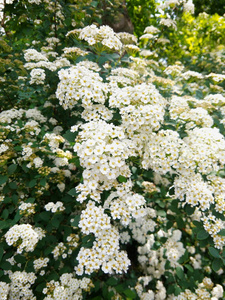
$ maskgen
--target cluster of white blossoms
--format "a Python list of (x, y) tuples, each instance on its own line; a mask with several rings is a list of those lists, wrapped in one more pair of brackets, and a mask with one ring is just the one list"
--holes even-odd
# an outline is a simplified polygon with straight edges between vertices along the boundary
[(107, 79), (109, 82), (109, 89), (113, 91), (114, 89), (118, 87), (131, 86), (135, 85), (140, 77), (138, 73), (134, 70), (129, 69), (120, 67), (121, 68), (112, 69), (112, 70), (110, 74), (107, 78)]
[(61, 201), (57, 201), (56, 203), (51, 202), (47, 203), (44, 207), (46, 211), (51, 211), (52, 213), (64, 211), (65, 209), (65, 207), (64, 207), (62, 202)]
[(4, 282), (0, 282), (0, 299), (5, 300), (9, 299), (8, 298), (9, 288), (9, 284), (8, 284)]
[(180, 293), (179, 296), (172, 296), (168, 299), (179, 300), (196, 300), (200, 299), (209, 300), (215, 300), (222, 299), (223, 297), (223, 293), (224, 291), (222, 285), (218, 284), (217, 283), (214, 287), (214, 284), (210, 278), (206, 277), (205, 277), (202, 282), (198, 284), (198, 288), (193, 292), (191, 290), (187, 289), (186, 288), (185, 292)]
[(209, 74), (205, 77), (210, 77), (211, 78), (215, 81), (217, 82), (221, 82), (225, 80), (225, 75), (223, 74), (209, 73), (211, 74)]
[(57, 151), (59, 148), (60, 143), (66, 142), (65, 141), (65, 139), (60, 135), (53, 133), (46, 133), (43, 138), (43, 142), (47, 142), (48, 145), (53, 153)]
[(59, 281), (56, 281), (52, 280), (48, 282), (46, 288), (43, 289), (43, 294), (45, 294), (44, 300), (66, 300), (64, 299), (71, 300), (82, 300), (83, 296), (82, 292), (84, 291), (88, 292), (93, 286), (91, 279), (84, 277), (86, 278), (79, 279), (75, 278), (74, 274), (70, 273), (63, 273), (65, 274), (61, 275)]
[(179, 159), (179, 162), (183, 168), (191, 170), (196, 170), (200, 173), (204, 174), (208, 174), (211, 172), (217, 172), (225, 163), (225, 140), (222, 134), (220, 133), (218, 128), (195, 128), (188, 132), (188, 136), (183, 139), (185, 146)]
[(169, 18), (161, 18), (160, 23), (162, 25), (169, 27), (171, 27), (176, 30), (177, 28), (176, 21)]
[[(52, 51), (47, 52), (42, 49), (41, 53), (34, 49), (27, 49), (24, 54), (24, 57), (27, 62), (24, 66), (27, 70), (31, 70), (30, 75), (30, 84), (44, 84), (45, 78), (46, 78), (45, 69), (52, 71), (55, 71), (60, 68), (67, 67), (71, 65), (70, 61), (64, 57), (56, 57), (54, 61), (51, 61), (53, 60), (48, 58), (52, 55)], [(58, 56), (57, 52), (55, 56)]]
[(156, 225), (157, 227), (156, 218), (156, 212), (153, 208), (147, 207), (145, 207), (145, 216), (143, 216), (136, 218), (135, 222), (131, 222), (130, 221), (129, 226), (130, 231), (131, 229), (132, 235), (136, 241), (141, 244), (146, 244), (148, 241), (149, 238), (151, 241), (152, 235), (152, 234), (155, 230)]
[[(171, 118), (179, 122), (180, 126), (185, 124), (185, 129), (188, 130), (193, 128), (197, 126), (200, 127), (212, 127), (213, 123), (213, 119), (210, 115), (207, 109), (202, 104), (202, 100), (198, 101), (191, 97), (183, 97), (173, 96), (170, 101), (169, 111), (170, 113)], [(198, 106), (195, 108), (191, 108), (189, 105), (190, 102), (193, 105)]]
[(202, 174), (197, 173), (197, 175), (194, 171), (190, 171), (185, 174), (183, 174), (175, 178), (174, 183), (175, 193), (175, 197), (183, 201), (185, 200), (185, 202), (192, 206), (196, 206), (199, 205), (202, 211), (204, 211), (210, 208), (210, 205), (214, 203), (214, 199), (212, 191), (209, 186), (203, 179), (201, 175)]
[[(138, 231), (132, 229), (132, 235), (135, 240), (140, 241), (143, 245), (138, 247), (138, 260), (143, 270), (146, 275), (150, 275), (154, 278), (158, 279), (164, 274), (166, 262), (169, 261), (172, 268), (181, 267), (180, 263), (178, 262), (180, 258), (184, 255), (185, 251), (184, 245), (181, 241), (182, 234), (180, 230), (174, 229), (176, 230), (171, 230), (171, 229), (166, 232), (160, 229), (158, 232), (154, 232), (154, 227), (152, 227), (151, 230), (155, 234), (147, 232), (145, 238), (141, 241), (139, 235)], [(155, 242), (162, 237), (167, 239), (165, 243), (160, 246), (157, 250), (154, 247)], [(144, 220), (142, 225), (144, 227)]]
[(160, 174), (166, 174), (167, 172), (172, 173), (177, 167), (177, 161), (180, 155), (181, 147), (182, 149), (183, 142), (179, 135), (176, 131), (168, 130), (161, 130), (157, 132), (159, 133), (154, 133), (150, 134), (146, 143), (144, 150), (142, 164), (143, 168), (147, 169), (152, 168), (156, 172)]
[(35, 213), (35, 209), (36, 203), (31, 203), (22, 201), (19, 206), (18, 209), (20, 210), (20, 214), (23, 215), (27, 216), (31, 215)]
[[(129, 157), (135, 155), (134, 149), (134, 145), (131, 140), (126, 139), (122, 128), (105, 122), (101, 120), (97, 122), (89, 122), (80, 126), (81, 131), (79, 133), (76, 139), (74, 150), (79, 157), (81, 166), (85, 168), (83, 172), (83, 183), (80, 183), (76, 188), (77, 192), (81, 192), (76, 201), (83, 202), (89, 194), (93, 200), (99, 201), (101, 191), (110, 189), (118, 184), (117, 177), (122, 176), (129, 177), (131, 173), (126, 161)], [(78, 126), (74, 126), (71, 130), (76, 131)]]
[(66, 258), (67, 257), (67, 253), (65, 253), (67, 249), (67, 247), (63, 244), (65, 243), (61, 242), (57, 245), (56, 245), (52, 252), (53, 256), (55, 260), (59, 258), (59, 256), (62, 256), (62, 258)]
[(78, 225), (81, 229), (82, 233), (87, 234), (93, 233), (95, 237), (95, 240), (92, 247), (88, 249), (83, 247), (80, 250), (78, 254), (77, 259), (79, 263), (75, 268), (77, 275), (90, 274), (100, 269), (101, 268), (104, 273), (121, 273), (127, 270), (130, 263), (126, 253), (123, 251), (119, 251), (119, 233), (116, 227), (112, 226), (110, 222), (110, 217), (104, 213), (104, 209), (100, 206), (96, 206), (92, 200), (87, 203), (86, 209), (82, 211), (80, 221)]
[(99, 47), (102, 51), (107, 50), (120, 52), (122, 49), (123, 44), (122, 43), (117, 35), (113, 30), (113, 29), (106, 25), (100, 26), (99, 28), (95, 25), (94, 24), (85, 27), (79, 31), (78, 39), (83, 40), (85, 40), (90, 46), (94, 46), (97, 50)]
[(169, 65), (169, 66), (165, 68), (164, 72), (166, 75), (179, 76), (181, 75), (183, 70), (184, 70), (184, 66), (179, 64), (174, 64), (176, 65)]
[(109, 103), (110, 107), (115, 108), (119, 108), (122, 119), (122, 126), (132, 140), (134, 140), (134, 133), (138, 133), (138, 143), (146, 138), (148, 133), (159, 129), (160, 125), (164, 118), (165, 111), (166, 101), (160, 94), (153, 84), (144, 84), (138, 84), (133, 87), (129, 86), (121, 88), (116, 88), (112, 90), (109, 99)]
[(182, 242), (180, 242), (182, 234), (180, 230), (174, 230), (172, 233), (172, 234), (167, 241), (164, 246), (166, 250), (166, 254), (165, 254), (171, 265), (171, 267), (175, 268), (180, 265), (178, 262), (179, 259), (184, 255), (185, 251), (185, 250), (184, 246)]
[(28, 273), (24, 271), (18, 271), (14, 272), (14, 273), (10, 271), (9, 277), (11, 281), (9, 289), (8, 298), (5, 299), (10, 300), (16, 300), (14, 299), (23, 300), (36, 300), (36, 298), (33, 294), (33, 292), (31, 288), (37, 278), (33, 272)]
[[(9, 124), (13, 123), (13, 125), (14, 125), (18, 124), (18, 120), (22, 119), (23, 116), (29, 120), (34, 120), (39, 122), (42, 123), (46, 122), (46, 117), (43, 116), (40, 111), (36, 108), (26, 110), (19, 108), (21, 109), (16, 109), (12, 108), (14, 109), (6, 110), (2, 111), (0, 114), (0, 122)], [(19, 129), (19, 125), (16, 129)], [(15, 129), (11, 129), (14, 131)]]
[(144, 84), (139, 84), (132, 87), (130, 86), (122, 88), (118, 88), (114, 90), (111, 91), (111, 95), (109, 99), (109, 103), (110, 107), (115, 107), (120, 108), (125, 107), (131, 105), (135, 106), (138, 105), (157, 105), (164, 108), (166, 104), (166, 100), (161, 96), (159, 92), (153, 84), (148, 84), (142, 83)]
[(43, 54), (34, 49), (26, 49), (24, 55), (24, 59), (28, 62), (33, 61), (37, 62), (42, 61), (48, 61), (47, 57)]
[(110, 219), (108, 215), (104, 213), (104, 209), (100, 206), (100, 207), (95, 206), (94, 202), (90, 200), (87, 204), (86, 209), (82, 211), (80, 218), (79, 224), (78, 225), (81, 229), (82, 232), (87, 235), (91, 233), (92, 233), (97, 236), (98, 236), (99, 232), (101, 235), (101, 231), (104, 231), (111, 228)]
[(64, 54), (63, 56), (74, 58), (81, 56), (84, 56), (88, 54), (88, 52), (86, 51), (84, 51), (77, 47), (65, 47), (63, 50)]
[(166, 290), (164, 286), (162, 281), (158, 280), (156, 284), (156, 288), (154, 292), (150, 289), (146, 292), (143, 291), (145, 286), (146, 286), (152, 281), (152, 277), (150, 276), (143, 276), (138, 278), (138, 282), (136, 286), (135, 285), (135, 289), (140, 299), (141, 300), (165, 300), (166, 298)]
[(117, 187), (117, 191), (116, 192), (112, 192), (105, 202), (104, 204), (104, 208), (106, 209), (110, 209), (112, 219), (116, 220), (120, 220), (120, 221), (123, 226), (127, 226), (131, 221), (133, 218), (136, 219), (140, 218), (145, 216), (147, 212), (144, 206), (146, 201), (145, 200), (143, 196), (132, 192), (122, 186), (121, 187)]
[(138, 38), (134, 35), (130, 33), (126, 32), (118, 32), (117, 35), (122, 43), (126, 45), (137, 44), (138, 40)]
[(58, 74), (60, 81), (57, 88), (56, 96), (59, 100), (60, 104), (65, 109), (69, 108), (73, 108), (77, 103), (81, 101), (82, 106), (85, 108), (92, 108), (93, 102), (96, 104), (104, 104), (106, 99), (107, 89), (107, 85), (101, 81), (103, 81), (99, 74), (83, 66), (74, 66), (67, 69), (60, 70)]
[(186, 71), (188, 72), (181, 73), (181, 77), (182, 77), (186, 80), (190, 79), (191, 78), (203, 79), (204, 77), (202, 74), (194, 71)]
[(44, 258), (42, 257), (39, 258), (34, 260), (33, 264), (34, 266), (35, 271), (37, 271), (47, 266), (49, 261), (49, 258), (47, 257)]
[(45, 78), (46, 77), (45, 72), (43, 69), (39, 68), (37, 68), (33, 69), (30, 73), (31, 78), (30, 80), (30, 84), (44, 84)]
[(8, 150), (10, 148), (5, 144), (4, 143), (0, 145), (0, 154), (1, 154)]
[(218, 234), (221, 230), (225, 228), (225, 222), (220, 219), (215, 217), (212, 213), (207, 214), (209, 215), (203, 217), (202, 219), (204, 228), (212, 237), (216, 248), (220, 249), (224, 246), (225, 242), (225, 237)]
[(5, 235), (6, 242), (9, 246), (13, 245), (13, 246), (17, 247), (17, 253), (22, 253), (23, 251), (30, 252), (34, 251), (34, 249), (39, 240), (38, 234), (35, 231), (30, 224), (25, 224), (17, 225), (18, 224), (15, 225), (9, 229)]

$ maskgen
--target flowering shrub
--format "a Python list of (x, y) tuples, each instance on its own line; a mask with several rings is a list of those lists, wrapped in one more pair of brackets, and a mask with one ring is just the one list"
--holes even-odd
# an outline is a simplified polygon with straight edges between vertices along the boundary
[[(224, 47), (219, 39), (204, 48), (212, 50), (207, 68), (202, 70), (207, 60), (204, 56), (201, 62), (197, 58), (199, 48), (190, 40), (188, 30), (203, 23), (191, 16), (192, 8), (184, 1), (166, 1), (161, 8), (166, 13), (155, 16), (155, 24), (147, 27), (138, 41), (137, 37), (129, 33), (115, 33), (108, 25), (82, 24), (81, 14), (72, 20), (78, 5), (73, 6), (70, 1), (15, 1), (0, 2), (1, 35), (4, 52), (0, 52), (1, 59), (7, 58), (0, 72), (3, 92), (0, 96), (3, 104), (0, 114), (0, 267), (0, 298), (5, 300), (126, 299), (156, 300), (207, 299), (223, 299), (225, 280), (224, 270), (225, 260), (225, 124), (223, 118), (225, 114), (224, 73)], [(220, 16), (220, 24), (214, 24), (217, 31), (223, 30), (224, 18)], [(90, 20), (97, 1), (85, 3), (91, 7)], [(214, 57), (218, 62), (214, 68), (208, 71)], [(181, 50), (173, 52), (177, 39)], [(34, 25), (34, 31), (30, 32), (29, 21)], [(175, 32), (185, 24), (184, 32)], [(183, 42), (183, 33), (189, 40)], [(185, 60), (179, 59), (185, 51)], [(21, 32), (14, 26), (18, 22)], [(211, 22), (218, 21), (212, 17)], [(187, 61), (191, 62), (189, 70)]]

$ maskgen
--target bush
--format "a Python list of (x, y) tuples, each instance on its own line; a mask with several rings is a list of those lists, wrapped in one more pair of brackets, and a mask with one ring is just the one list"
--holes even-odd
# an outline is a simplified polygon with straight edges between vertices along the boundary
[[(154, 17), (154, 26), (147, 26), (141, 38), (125, 32), (116, 33), (108, 26), (96, 25), (102, 17), (97, 1), (75, 4), (71, 1), (8, 1), (1, 8), (1, 79), (2, 84), (0, 122), (1, 143), (0, 148), (0, 227), (1, 233), (0, 262), (0, 299), (42, 300), (64, 299), (175, 299), (222, 299), (225, 295), (223, 290), (225, 257), (225, 167), (225, 121), (224, 73), (224, 49), (221, 38), (225, 22), (223, 17), (213, 16), (207, 22), (204, 14), (195, 18), (187, 11), (188, 7), (185, 1), (167, 1), (162, 12)], [(214, 37), (209, 44), (209, 28), (214, 31)], [(89, 6), (89, 14), (83, 12)]]

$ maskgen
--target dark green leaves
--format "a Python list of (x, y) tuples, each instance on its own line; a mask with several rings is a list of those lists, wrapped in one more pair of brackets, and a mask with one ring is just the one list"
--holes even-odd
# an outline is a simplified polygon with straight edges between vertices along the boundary
[(197, 239), (200, 240), (204, 240), (208, 238), (209, 237), (209, 233), (204, 230), (200, 230), (197, 234)]
[(8, 176), (4, 175), (0, 175), (0, 185), (4, 184), (4, 182), (5, 184), (8, 179)]
[(8, 168), (8, 173), (9, 175), (13, 174), (16, 170), (17, 168), (17, 164), (11, 164)]

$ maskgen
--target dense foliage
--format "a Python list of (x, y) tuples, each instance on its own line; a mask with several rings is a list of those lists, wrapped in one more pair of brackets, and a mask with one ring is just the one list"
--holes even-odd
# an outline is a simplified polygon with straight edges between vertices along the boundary
[(193, 2), (195, 6), (195, 15), (197, 15), (200, 13), (205, 12), (209, 14), (214, 14), (216, 13), (222, 16), (224, 15), (225, 11), (225, 4), (223, 0), (193, 0)]
[[(183, 0), (169, 0), (160, 5), (151, 1), (152, 6), (142, 6), (142, 1), (127, 1), (127, 6), (119, 1), (25, 0), (8, 0), (0, 2), (1, 35), (0, 40), (0, 155), (0, 300), (10, 300), (139, 299), (144, 300), (223, 299), (225, 279), (225, 113), (224, 74), (225, 58), (225, 18), (216, 14), (210, 16), (204, 13), (194, 17), (193, 6)], [(114, 12), (121, 14), (133, 22), (134, 33), (116, 32), (106, 24), (117, 20)]]

